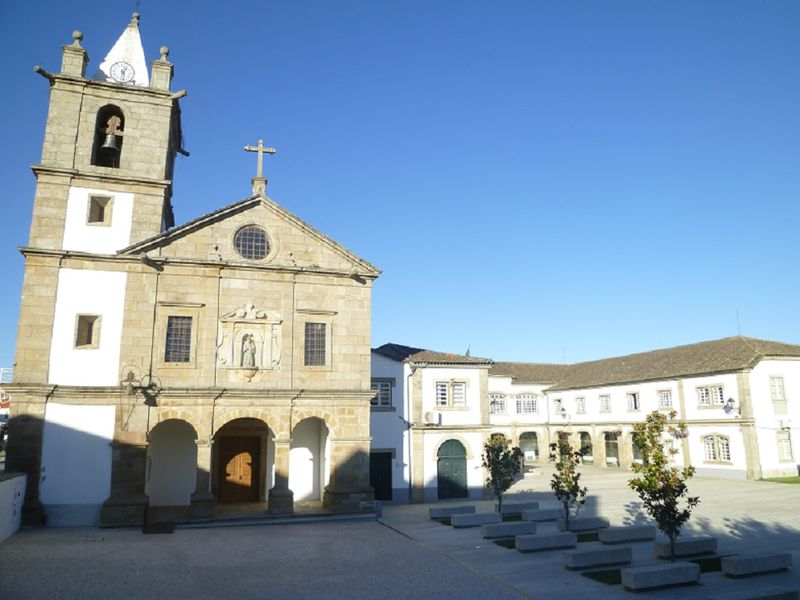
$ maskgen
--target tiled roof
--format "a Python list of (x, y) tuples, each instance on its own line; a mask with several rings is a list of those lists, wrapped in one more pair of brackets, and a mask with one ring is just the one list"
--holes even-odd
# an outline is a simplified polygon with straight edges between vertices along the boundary
[(413, 363), (486, 365), (492, 365), (491, 359), (482, 358), (456, 354), (436, 352), (424, 349), (396, 344), (388, 343), (372, 350), (375, 353), (395, 361)]
[(549, 389), (560, 390), (675, 378), (687, 376), (736, 371), (752, 367), (764, 357), (800, 357), (800, 345), (795, 345), (737, 336), (624, 356), (575, 364), (568, 367), (562, 380)]
[(489, 376), (500, 376), (511, 377), (514, 383), (532, 383), (551, 384), (558, 383), (562, 379), (567, 368), (567, 365), (536, 363), (510, 362), (495, 362), (489, 370)]

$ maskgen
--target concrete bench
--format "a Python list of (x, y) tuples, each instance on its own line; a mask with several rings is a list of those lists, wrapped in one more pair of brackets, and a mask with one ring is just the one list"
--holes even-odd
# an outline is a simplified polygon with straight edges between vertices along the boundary
[(536, 510), (526, 510), (522, 512), (522, 516), (523, 520), (535, 522), (554, 521), (561, 517), (561, 513), (559, 509), (540, 509)]
[[(535, 501), (528, 501), (524, 502), (502, 502), (502, 509), (500, 511), (502, 515), (509, 515), (520, 514), (526, 510), (535, 510), (539, 508), (539, 503)], [(495, 502), (495, 511), (498, 511), (498, 504)]]
[(626, 546), (625, 547), (607, 548), (596, 548), (584, 550), (579, 550), (568, 552), (564, 555), (566, 568), (573, 569), (614, 565), (626, 565), (630, 563), (632, 559), (632, 549)]
[(677, 562), (660, 565), (626, 568), (621, 571), (621, 578), (623, 587), (629, 590), (636, 591), (663, 587), (696, 583), (700, 581), (700, 566), (690, 562)]
[(760, 586), (756, 589), (748, 589), (733, 591), (728, 591), (708, 597), (708, 600), (800, 600), (800, 591), (796, 590), (792, 590), (778, 586)]
[[(609, 527), (609, 522), (607, 519), (600, 517), (580, 517), (570, 519), (569, 530), (573, 532), (590, 532)], [(558, 519), (558, 529), (561, 531), (566, 531), (566, 521), (563, 519)]]
[[(717, 543), (715, 538), (707, 536), (699, 536), (697, 537), (677, 538), (675, 545), (675, 557), (681, 557), (715, 553), (717, 549)], [(655, 542), (655, 549), (656, 557), (661, 558), (670, 558), (670, 544), (667, 540), (666, 542)]]
[(501, 514), (494, 512), (488, 513), (462, 514), (456, 514), (451, 517), (451, 525), (455, 528), (477, 527), (482, 525), (502, 522)]
[(458, 514), (474, 514), (476, 511), (475, 506), (467, 505), (463, 505), (459, 506), (453, 506), (433, 507), (429, 508), (429, 518), (433, 519), (448, 518)]
[(611, 527), (603, 529), (599, 531), (599, 541), (605, 544), (611, 544), (654, 540), (656, 533), (655, 527), (651, 525), (644, 525), (640, 526), (633, 526)]
[(565, 548), (574, 548), (577, 544), (577, 535), (574, 533), (566, 532), (561, 533), (542, 535), (517, 535), (515, 538), (515, 546), (518, 551), (523, 552), (527, 552)]
[(722, 559), (722, 570), (728, 577), (743, 577), (751, 575), (768, 573), (785, 570), (792, 568), (792, 554), (787, 552), (785, 553), (743, 555), (731, 557), (726, 557)]
[(481, 529), (482, 537), (487, 539), (498, 538), (504, 538), (513, 537), (517, 535), (530, 534), (536, 533), (537, 529), (536, 523), (524, 521), (499, 523), (481, 525)]

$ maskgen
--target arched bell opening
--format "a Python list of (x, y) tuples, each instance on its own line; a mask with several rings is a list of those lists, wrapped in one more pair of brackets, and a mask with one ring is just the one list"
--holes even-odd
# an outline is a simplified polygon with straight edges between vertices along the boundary
[(95, 126), (95, 133), (91, 161), (91, 165), (119, 168), (123, 144), (125, 120), (124, 115), (120, 108), (114, 105), (107, 105), (98, 110)]

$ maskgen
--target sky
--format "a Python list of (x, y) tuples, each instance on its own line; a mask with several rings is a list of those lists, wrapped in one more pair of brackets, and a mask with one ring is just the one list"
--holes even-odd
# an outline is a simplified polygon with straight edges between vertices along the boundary
[(24, 262), (17, 248), (27, 244), (35, 180), (28, 166), (40, 162), (49, 87), (31, 68), (59, 71), (61, 49), (76, 28), (83, 32), (92, 74), (137, 9), (148, 62), (167, 44), (175, 67), (174, 90), (189, 90), (181, 105), (187, 157), (177, 157), (173, 202), (178, 224), (250, 195), (256, 157), (241, 148), (262, 138), (279, 152), (265, 161), (269, 197), (384, 271), (374, 285), (372, 346), (392, 342), (501, 360), (570, 363), (737, 335), (800, 343), (800, 247), (798, 240), (800, 185), (800, 3), (789, 1), (436, 1), (247, 1), (11, 0), (0, 3), (2, 110), (4, 199), (0, 224), (0, 258), (5, 282), (0, 302), (0, 367), (12, 366)]

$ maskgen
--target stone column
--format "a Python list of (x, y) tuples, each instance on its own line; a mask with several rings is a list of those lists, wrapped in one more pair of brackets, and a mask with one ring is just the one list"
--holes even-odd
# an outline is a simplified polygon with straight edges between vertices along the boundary
[(334, 512), (349, 512), (370, 511), (374, 510), (374, 490), (369, 484), (369, 441), (355, 440), (331, 440), (331, 465), (330, 482), (325, 488), (323, 496), (323, 504), (325, 508)]
[(142, 433), (141, 440), (125, 440), (116, 439), (110, 444), (112, 451), (111, 494), (102, 507), (100, 517), (100, 526), (141, 525), (144, 521), (145, 510), (148, 504), (148, 498), (144, 491), (145, 487), (147, 450), (148, 446)]
[[(15, 394), (11, 409), (7, 441), (5, 470), (9, 473), (22, 472), (27, 475), (26, 493), (22, 511), (23, 524), (45, 524), (45, 513), (39, 497), (39, 486), (46, 474), (41, 470), (43, 434), (45, 419), (45, 407), (44, 398), (19, 397)], [(5, 388), (11, 389), (12, 385)]]
[(211, 462), (213, 441), (209, 440), (196, 440), (197, 447), (196, 484), (196, 490), (191, 496), (191, 516), (194, 518), (206, 518), (213, 517), (215, 500), (211, 490)]
[(291, 439), (276, 439), (274, 443), (275, 449), (274, 465), (275, 469), (275, 480), (274, 487), (269, 490), (268, 499), (268, 513), (277, 515), (293, 514), (293, 493), (289, 487), (289, 458)]

